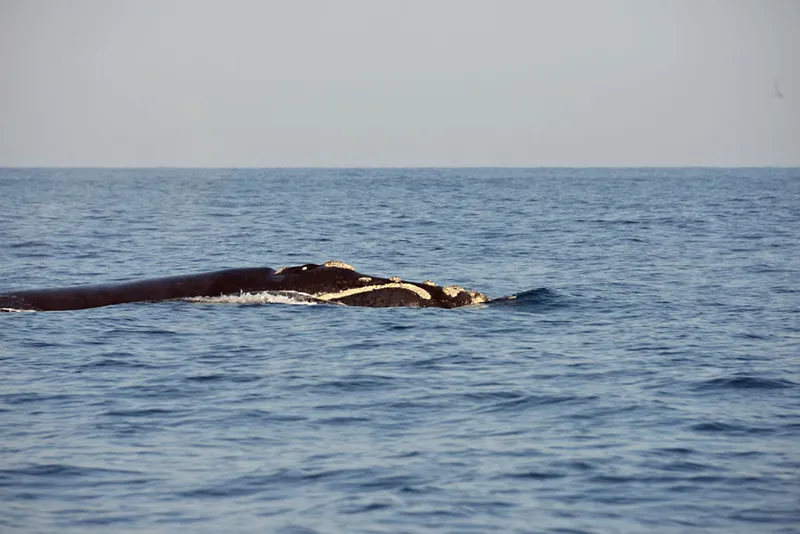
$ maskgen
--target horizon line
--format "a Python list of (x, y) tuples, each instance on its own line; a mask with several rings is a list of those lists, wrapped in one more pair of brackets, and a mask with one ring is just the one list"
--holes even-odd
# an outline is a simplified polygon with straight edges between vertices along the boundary
[(800, 164), (792, 165), (768, 165), (759, 164), (737, 165), (719, 165), (693, 164), (691, 165), (533, 165), (529, 166), (521, 165), (367, 165), (363, 166), (337, 165), (285, 165), (263, 166), (228, 166), (170, 165), (7, 165), (0, 165), (0, 169), (127, 169), (135, 170), (156, 169), (169, 169), (180, 170), (189, 169), (224, 170), (259, 170), (272, 169), (276, 170), (325, 169), (353, 170), (357, 169), (378, 170), (407, 169), (796, 169), (800, 168)]

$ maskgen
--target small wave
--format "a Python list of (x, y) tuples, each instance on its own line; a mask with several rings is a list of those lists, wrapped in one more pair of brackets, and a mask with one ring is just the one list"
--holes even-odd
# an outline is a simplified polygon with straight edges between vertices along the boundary
[(362, 391), (371, 391), (384, 390), (393, 386), (394, 379), (388, 376), (361, 374), (352, 375), (333, 380), (327, 381), (314, 386), (314, 389), (320, 391), (339, 391), (343, 392)]
[(64, 403), (75, 399), (75, 395), (65, 394), (52, 394), (52, 395), (33, 392), (23, 392), (21, 393), (16, 393), (6, 394), (2, 396), (4, 403), (13, 405), (24, 404), (35, 402), (45, 402), (56, 401)]
[(537, 395), (526, 395), (520, 397), (496, 402), (478, 409), (479, 412), (487, 413), (504, 412), (516, 412), (523, 411), (527, 409), (545, 405), (556, 404), (581, 400), (581, 398), (573, 396)]
[(198, 383), (209, 382), (223, 382), (246, 383), (255, 382), (263, 379), (259, 376), (255, 375), (248, 375), (225, 373), (212, 373), (210, 374), (201, 374), (188, 376), (184, 378), (185, 381)]
[(461, 394), (462, 398), (468, 401), (487, 401), (494, 402), (498, 401), (500, 402), (517, 399), (526, 398), (525, 394), (513, 391), (476, 391), (474, 392), (468, 392)]
[(693, 454), (697, 452), (696, 450), (690, 448), (680, 447), (667, 447), (655, 449), (656, 453), (660, 455), (661, 453), (680, 455), (686, 455)]
[(340, 426), (344, 426), (352, 424), (356, 424), (356, 425), (367, 422), (370, 422), (372, 419), (368, 417), (348, 416), (337, 416), (339, 417), (334, 417), (319, 419), (315, 421), (316, 424), (327, 425)]
[(744, 426), (744, 425), (727, 423), (718, 421), (712, 421), (695, 424), (689, 427), (691, 430), (706, 433), (719, 433), (735, 435), (758, 434), (767, 434), (771, 433), (775, 430), (771, 428)]
[(184, 380), (195, 382), (207, 382), (224, 380), (228, 376), (224, 374), (215, 373), (213, 374), (208, 374), (189, 376), (185, 377)]
[(374, 471), (366, 468), (338, 469), (311, 471), (281, 468), (270, 474), (253, 474), (234, 477), (230, 479), (219, 481), (180, 493), (181, 497), (198, 498), (216, 498), (244, 497), (261, 494), (265, 496), (280, 495), (289, 487), (318, 482), (331, 482), (346, 483), (352, 481), (358, 482), (366, 478), (372, 478), (376, 475)]
[(212, 304), (283, 304), (306, 305), (314, 305), (324, 303), (328, 303), (306, 293), (291, 291), (264, 291), (266, 292), (248, 293), (241, 293), (237, 295), (225, 295), (214, 297), (191, 297), (180, 300), (197, 303)]
[(124, 368), (147, 369), (158, 369), (158, 366), (148, 364), (133, 360), (118, 358), (108, 357), (78, 366), (79, 369), (108, 368)]
[(3, 307), (1, 308), (0, 309), (0, 313), (5, 313), (3, 312), (12, 313), (36, 312), (34, 311), (36, 310), (26, 309), (19, 309), (7, 307)]
[(133, 410), (120, 410), (108, 411), (100, 414), (101, 416), (118, 417), (143, 417), (167, 415), (171, 415), (178, 412), (174, 410), (155, 408), (147, 408), (149, 409)]
[(8, 248), (13, 249), (38, 248), (36, 247), (49, 247), (48, 243), (43, 242), (39, 241), (26, 241), (24, 242), (13, 243), (7, 246)]
[(774, 379), (745, 375), (739, 375), (730, 377), (720, 377), (705, 381), (698, 385), (698, 389), (781, 389), (797, 387), (797, 383), (784, 379)]
[(566, 477), (568, 475), (564, 472), (531, 470), (532, 471), (526, 471), (510, 473), (505, 474), (504, 477), (513, 479), (534, 480), (548, 480), (562, 478)]
[(13, 477), (21, 476), (36, 477), (55, 477), (60, 478), (83, 477), (102, 475), (131, 474), (141, 474), (137, 471), (82, 466), (69, 464), (32, 464), (23, 467), (0, 470), (0, 485), (3, 485), (2, 481), (6, 481)]
[(298, 415), (275, 413), (267, 410), (259, 409), (252, 409), (239, 414), (239, 417), (248, 421), (258, 421), (259, 424), (286, 423), (292, 423), (307, 420), (307, 417)]

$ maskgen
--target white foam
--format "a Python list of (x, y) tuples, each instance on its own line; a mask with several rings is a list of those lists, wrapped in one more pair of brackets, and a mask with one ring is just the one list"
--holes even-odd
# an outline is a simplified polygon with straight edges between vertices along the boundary
[(0, 313), (4, 312), (17, 313), (31, 312), (35, 312), (37, 310), (26, 309), (6, 308), (0, 308)]
[(216, 304), (276, 304), (311, 305), (326, 303), (311, 295), (305, 293), (293, 291), (266, 291), (255, 293), (242, 293), (235, 295), (224, 295), (213, 297), (191, 297), (180, 300), (199, 303)]

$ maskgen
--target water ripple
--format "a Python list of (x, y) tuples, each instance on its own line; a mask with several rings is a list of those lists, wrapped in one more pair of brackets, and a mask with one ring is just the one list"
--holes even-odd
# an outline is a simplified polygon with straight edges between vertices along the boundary
[(747, 375), (733, 375), (735, 376), (721, 377), (708, 380), (701, 383), (697, 387), (702, 390), (725, 389), (778, 389), (797, 388), (798, 384), (787, 379), (781, 379), (769, 378)]

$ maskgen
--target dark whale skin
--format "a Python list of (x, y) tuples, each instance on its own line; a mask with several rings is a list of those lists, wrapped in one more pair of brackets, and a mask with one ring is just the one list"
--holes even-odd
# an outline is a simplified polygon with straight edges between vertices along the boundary
[(117, 284), (107, 284), (17, 291), (0, 294), (0, 308), (43, 311), (73, 310), (136, 302), (154, 302), (194, 297), (212, 297), (264, 291), (294, 291), (311, 295), (322, 301), (352, 306), (379, 307), (427, 307), (454, 308), (489, 301), (483, 294), (454, 286), (440, 287), (430, 282), (420, 283), (405, 281), (395, 277), (389, 278), (373, 277), (356, 272), (351, 266), (337, 260), (322, 264), (309, 264), (275, 270), (267, 267), (230, 269), (190, 275), (165, 277)]

